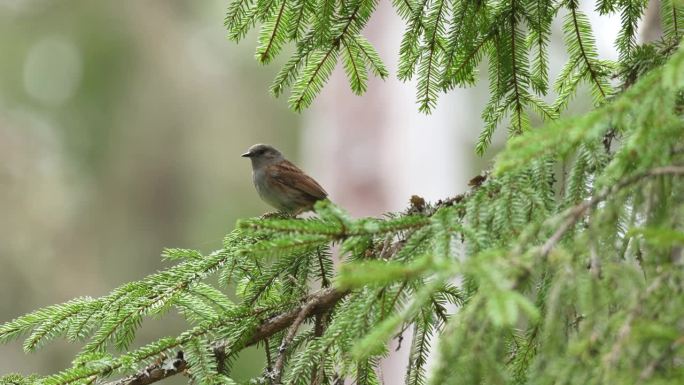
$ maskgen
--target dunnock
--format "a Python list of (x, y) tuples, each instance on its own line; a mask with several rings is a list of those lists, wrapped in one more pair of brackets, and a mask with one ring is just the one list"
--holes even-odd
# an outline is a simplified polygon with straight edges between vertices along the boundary
[(240, 156), (251, 158), (253, 173), (253, 182), (259, 195), (264, 201), (278, 210), (293, 215), (311, 210), (315, 202), (327, 198), (327, 193), (314, 179), (307, 175), (300, 169), (284, 158), (280, 151), (269, 145), (263, 144), (255, 144), (246, 152)]

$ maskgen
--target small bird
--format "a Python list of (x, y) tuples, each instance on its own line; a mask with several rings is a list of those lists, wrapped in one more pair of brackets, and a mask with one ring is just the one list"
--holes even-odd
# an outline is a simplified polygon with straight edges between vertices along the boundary
[(316, 202), (327, 197), (327, 192), (313, 179), (296, 166), (284, 158), (280, 151), (269, 145), (263, 144), (255, 144), (245, 153), (240, 156), (250, 158), (252, 164), (254, 185), (262, 200), (282, 212), (295, 216), (303, 212), (311, 210)]

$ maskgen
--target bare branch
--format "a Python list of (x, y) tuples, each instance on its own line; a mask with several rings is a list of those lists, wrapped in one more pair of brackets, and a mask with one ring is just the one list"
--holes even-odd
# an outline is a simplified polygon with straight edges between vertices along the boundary
[(148, 366), (136, 374), (105, 384), (107, 385), (144, 385), (151, 384), (182, 372), (187, 368), (187, 361), (184, 359), (182, 351), (179, 351), (175, 357), (165, 359), (165, 360), (156, 362)]
[(278, 349), (279, 353), (272, 373), (274, 384), (278, 385), (282, 384), (282, 377), (285, 361), (285, 353), (289, 344), (292, 342), (301, 324), (308, 316), (311, 312), (315, 304), (312, 302), (308, 302), (301, 310), (289, 328), (286, 335)]

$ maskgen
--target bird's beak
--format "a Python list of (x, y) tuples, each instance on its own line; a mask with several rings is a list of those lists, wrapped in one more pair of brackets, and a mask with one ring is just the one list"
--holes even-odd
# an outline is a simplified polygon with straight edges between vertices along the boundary
[(243, 154), (242, 153), (241, 157), (251, 157), (252, 154), (249, 152), (247, 152)]

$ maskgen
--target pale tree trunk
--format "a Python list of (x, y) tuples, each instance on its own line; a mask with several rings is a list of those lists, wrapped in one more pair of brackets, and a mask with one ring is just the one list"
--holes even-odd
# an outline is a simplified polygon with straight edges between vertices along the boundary
[[(377, 47), (390, 72), (390, 77), (384, 81), (374, 78), (370, 80), (367, 93), (361, 97), (352, 94), (341, 64), (309, 111), (305, 113), (302, 152), (303, 164), (327, 189), (332, 200), (350, 212), (352, 216), (377, 216), (385, 212), (405, 209), (412, 193), (431, 201), (455, 195), (463, 191), (472, 172), (473, 146), (477, 133), (466, 129), (479, 121), (479, 114), (471, 114), (473, 103), (464, 97), (465, 92), (441, 98), (437, 110), (428, 116), (418, 112), (415, 95), (415, 83), (400, 83), (396, 78), (398, 50), (404, 25), (392, 9), (390, 2), (381, 2), (364, 33)], [(392, 354), (381, 363), (383, 384), (403, 384), (412, 332), (406, 331), (400, 351), (394, 352), (397, 342), (393, 341), (390, 347)]]
[(650, 0), (643, 17), (639, 36), (642, 43), (647, 43), (656, 41), (661, 37), (663, 32), (660, 17), (661, 0)]

